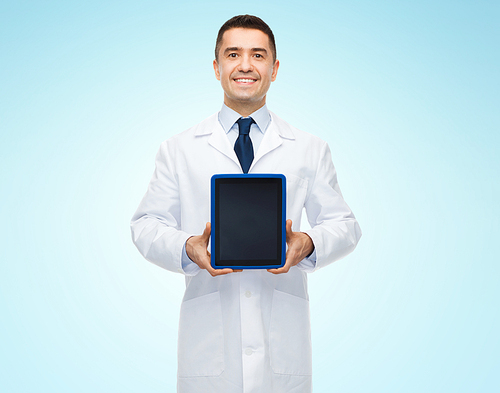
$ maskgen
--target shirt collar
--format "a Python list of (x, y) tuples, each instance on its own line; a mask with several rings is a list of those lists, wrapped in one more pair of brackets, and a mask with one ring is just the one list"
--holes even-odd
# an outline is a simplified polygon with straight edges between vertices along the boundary
[[(230, 131), (234, 124), (241, 116), (240, 114), (235, 111), (224, 104), (223, 105), (218, 115), (218, 118), (221, 125), (226, 133)], [(253, 119), (258, 127), (259, 130), (264, 134), (271, 120), (270, 114), (266, 104), (250, 115)]]

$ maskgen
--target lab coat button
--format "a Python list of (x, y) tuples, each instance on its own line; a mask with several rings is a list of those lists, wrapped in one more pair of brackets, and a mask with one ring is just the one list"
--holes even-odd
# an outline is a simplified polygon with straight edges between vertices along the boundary
[(253, 354), (253, 350), (250, 348), (248, 348), (245, 350), (245, 354), (249, 356)]
[(253, 295), (252, 294), (250, 291), (246, 291), (245, 294), (246, 297), (249, 298)]

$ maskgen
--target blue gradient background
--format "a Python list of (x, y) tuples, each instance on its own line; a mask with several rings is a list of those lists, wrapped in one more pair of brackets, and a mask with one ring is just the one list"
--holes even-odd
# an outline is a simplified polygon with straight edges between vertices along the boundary
[(159, 143), (220, 109), (223, 93), (212, 71), (213, 47), (218, 27), (235, 14), (252, 13), (261, 16), (275, 31), (281, 68), (267, 98), (270, 109), (297, 127), (324, 138), (330, 145), (344, 195), (365, 233), (355, 253), (309, 277), (313, 330), (315, 392), (499, 392), (499, 252), (498, 176), (499, 172), (499, 3), (494, 1), (342, 2), (256, 1), (245, 7), (226, 1), (203, 2), (119, 1), (109, 2), (15, 1), (0, 5), (0, 181), (1, 187), (0, 270), (0, 392), (174, 392), (176, 375), (176, 332), (184, 277), (165, 271), (142, 259), (130, 240), (129, 221), (148, 185)]

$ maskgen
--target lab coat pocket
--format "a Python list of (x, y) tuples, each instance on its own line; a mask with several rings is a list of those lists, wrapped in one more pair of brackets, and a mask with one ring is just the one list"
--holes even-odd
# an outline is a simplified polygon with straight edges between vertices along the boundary
[(182, 302), (181, 309), (179, 327), (178, 352), (178, 377), (216, 376), (220, 375), (224, 370), (224, 348), (222, 314), (220, 296), (219, 292), (215, 292)]
[(270, 359), (273, 372), (278, 374), (299, 375), (312, 375), (312, 353), (309, 308), (309, 304), (308, 300), (274, 289), (274, 296), (273, 294), (271, 317), (269, 341), (270, 349)]

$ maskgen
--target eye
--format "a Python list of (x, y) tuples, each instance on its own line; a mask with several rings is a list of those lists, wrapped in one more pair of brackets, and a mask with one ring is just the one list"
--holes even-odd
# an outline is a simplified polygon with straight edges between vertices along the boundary
[(228, 56), (228, 57), (232, 57), (233, 58), (237, 57), (237, 54), (235, 53), (230, 53)]
[(262, 55), (257, 53), (256, 55), (255, 53), (255, 57), (259, 58), (263, 58), (263, 56)]

